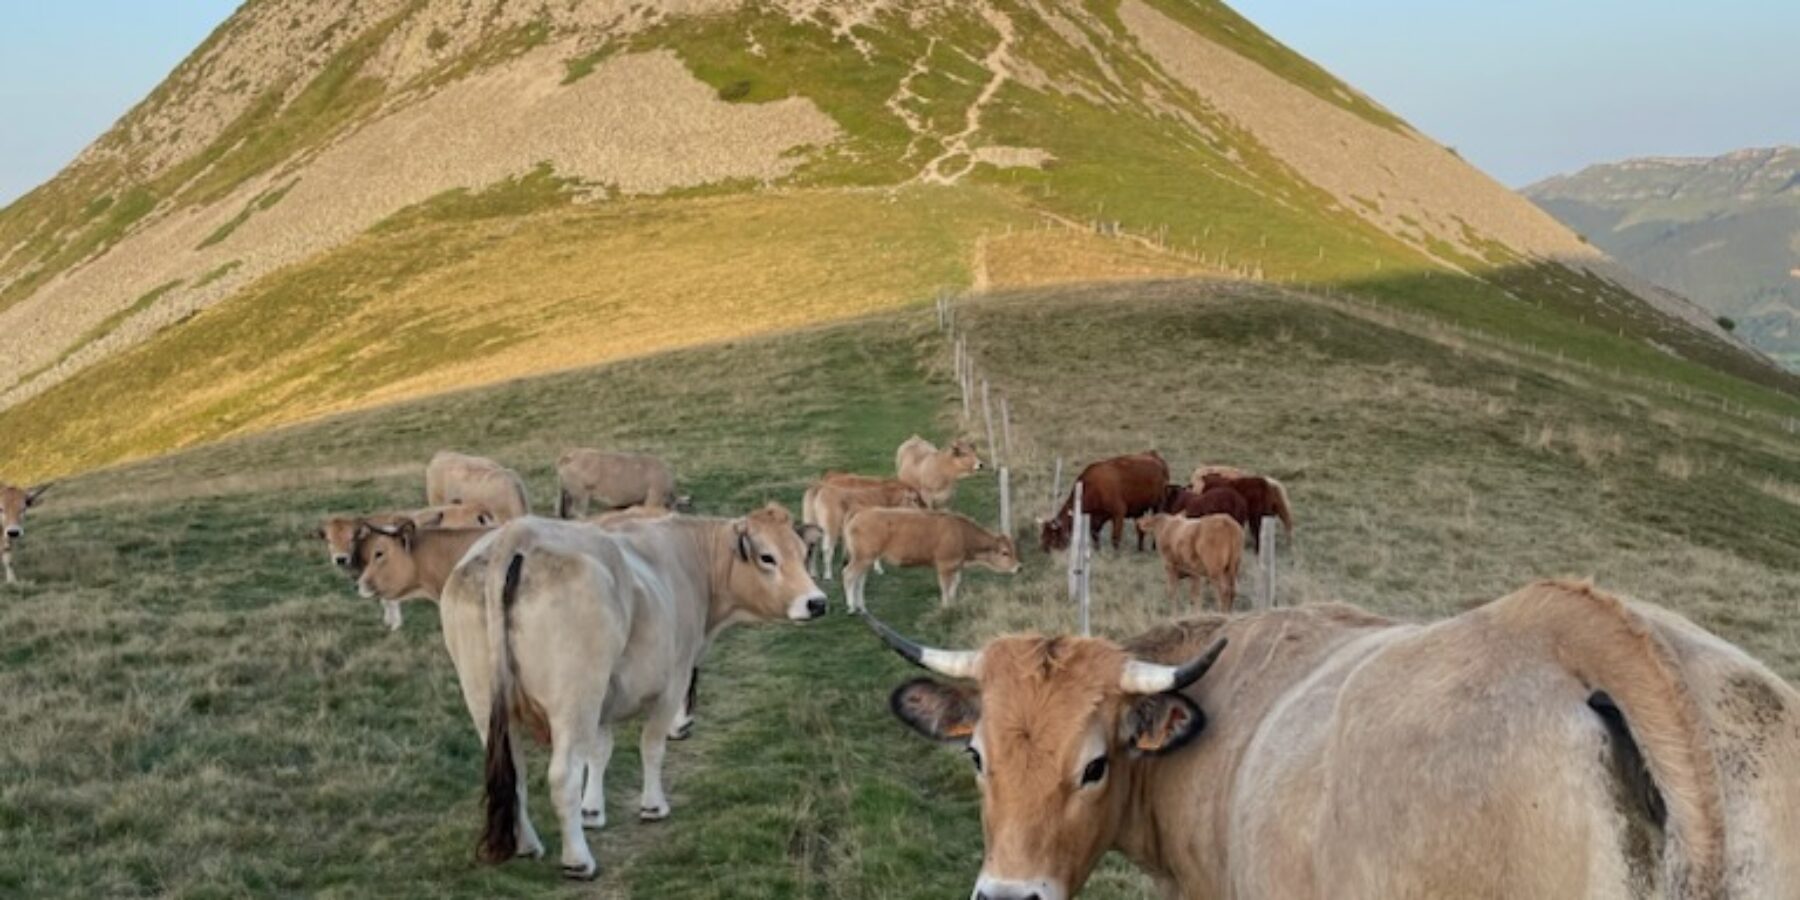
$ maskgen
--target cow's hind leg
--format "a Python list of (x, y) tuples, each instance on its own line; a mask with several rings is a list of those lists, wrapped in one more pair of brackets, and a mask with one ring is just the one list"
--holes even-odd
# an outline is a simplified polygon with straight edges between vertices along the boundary
[(643, 766), (643, 789), (639, 814), (641, 821), (659, 821), (667, 818), (671, 811), (662, 780), (662, 772), (666, 748), (668, 730), (681, 708), (680, 694), (670, 693), (653, 705), (643, 728), (640, 743), (640, 754)]
[(610, 761), (614, 745), (611, 726), (601, 724), (594, 756), (586, 762), (585, 784), (581, 805), (582, 826), (586, 829), (597, 830), (603, 828), (606, 823), (604, 787), (605, 773)]
[(864, 561), (851, 560), (844, 569), (844, 586), (846, 602), (849, 610), (855, 612), (866, 609), (864, 591), (871, 563)]
[(828, 528), (822, 537), (821, 542), (823, 565), (823, 578), (827, 581), (833, 580), (833, 574), (832, 570), (835, 564), (835, 548), (833, 536)]
[(561, 859), (565, 877), (584, 880), (591, 879), (598, 874), (598, 867), (583, 832), (581, 811), (584, 776), (590, 761), (597, 758), (599, 749), (599, 703), (590, 712), (584, 710), (578, 714), (557, 716), (552, 725), (552, 746), (548, 780), (562, 832), (563, 846)]
[(391, 600), (383, 600), (383, 623), (392, 632), (402, 627), (403, 617), (399, 602)]
[(669, 738), (673, 741), (682, 741), (691, 737), (697, 704), (697, 686), (699, 671), (696, 665), (691, 671), (680, 712), (674, 721), (669, 732)]

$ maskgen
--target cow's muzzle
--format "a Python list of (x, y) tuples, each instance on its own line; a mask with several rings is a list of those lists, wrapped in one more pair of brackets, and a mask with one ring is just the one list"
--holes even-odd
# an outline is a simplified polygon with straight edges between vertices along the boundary
[(971, 900), (1065, 900), (1065, 894), (1058, 885), (1050, 881), (1043, 880), (1020, 881), (995, 879), (983, 876), (978, 882), (971, 896)]
[(333, 563), (339, 567), (347, 569), (350, 568), (351, 558), (349, 554), (339, 554), (333, 556)]
[(815, 591), (810, 594), (797, 599), (790, 605), (789, 618), (795, 621), (808, 621), (822, 617), (827, 613), (828, 607), (827, 600), (823, 592)]
[(5, 536), (10, 539), (18, 539), (23, 537), (23, 528), (14, 526), (16, 527), (9, 527), (5, 529)]

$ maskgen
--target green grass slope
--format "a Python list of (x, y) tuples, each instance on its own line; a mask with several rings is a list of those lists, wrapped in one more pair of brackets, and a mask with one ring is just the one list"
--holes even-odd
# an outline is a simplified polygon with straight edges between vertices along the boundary
[[(411, 604), (403, 631), (389, 636), (304, 533), (321, 513), (416, 503), (424, 458), (444, 446), (488, 453), (519, 466), (545, 505), (556, 453), (573, 443), (631, 447), (666, 454), (707, 512), (737, 512), (771, 498), (795, 502), (807, 478), (830, 466), (884, 472), (896, 442), (915, 431), (945, 438), (959, 429), (946, 342), (922, 310), (508, 384), (327, 419), (70, 479), (36, 512), (18, 563), (24, 586), (0, 590), (0, 712), (23, 727), (0, 753), (0, 891), (35, 896), (418, 895), (888, 898), (961, 895), (980, 864), (978, 808), (965, 759), (913, 738), (888, 716), (885, 696), (909, 671), (841, 612), (811, 626), (774, 625), (728, 632), (708, 662), (696, 738), (671, 750), (672, 820), (652, 827), (630, 819), (638, 777), (630, 728), (613, 763), (608, 828), (593, 839), (606, 875), (593, 887), (560, 886), (554, 862), (475, 865), (480, 756), (429, 606)], [(1298, 541), (1281, 549), (1280, 594), (1290, 602), (1338, 597), (1411, 618), (1448, 614), (1547, 575), (1584, 575), (1687, 614), (1793, 677), (1800, 676), (1800, 636), (1790, 612), (1800, 589), (1800, 448), (1778, 431), (1391, 313), (1252, 285), (1166, 282), (1041, 290), (963, 304), (957, 313), (980, 369), (1013, 403), (1019, 522), (1046, 508), (1054, 458), (1077, 462), (1156, 446), (1180, 473), (1202, 460), (1245, 464), (1285, 478), (1297, 506)], [(930, 578), (903, 572), (874, 579), (868, 595), (877, 613), (930, 641), (975, 642), (1007, 628), (1066, 629), (1074, 622), (1059, 566), (1028, 543), (1020, 576), (972, 575), (956, 608), (937, 611)], [(1168, 613), (1159, 565), (1148, 555), (1103, 553), (1095, 575), (1097, 631), (1124, 636)], [(1114, 859), (1087, 895), (1103, 898), (1143, 896), (1145, 881)], [(956, 505), (991, 520), (994, 483), (965, 481)], [(538, 750), (533, 753), (540, 825), (549, 825)]]
[[(1792, 415), (1798, 382), (1726, 342), (1666, 315), (1610, 282), (1496, 242), (1470, 221), (1450, 241), (1415, 222), (1389, 229), (1367, 215), (1383, 198), (1336, 199), (1141, 47), (1119, 2), (1035, 5), (1003, 0), (921, 10), (885, 7), (859, 19), (834, 4), (808, 16), (760, 2), (709, 15), (665, 15), (598, 26), (559, 6), (527, 14), (508, 7), (449, 26), (429, 4), (314, 5), (302, 16), (276, 0), (247, 6), (141, 107), (58, 179), (0, 212), (0, 319), (29, 307), (46, 322), (121, 285), (83, 282), (105, 262), (129, 261), (195, 215), (210, 226), (158, 260), (166, 275), (87, 313), (92, 324), (19, 349), (45, 358), (17, 372), (0, 414), (13, 479), (67, 473), (379, 403), (927, 302), (940, 289), (1009, 287), (986, 274), (997, 237), (1020, 256), (1053, 256), (1065, 237), (1101, 225), (1119, 252), (1089, 255), (1057, 276), (1066, 281), (1111, 279), (1125, 257), (1159, 254), (1170, 268), (1359, 295), (1641, 377), (1658, 378), (1775, 415)], [(544, 163), (495, 183), (449, 191), (393, 213), (335, 247), (272, 267), (243, 235), (300, 214), (315, 162), (355, 135), (453, 86), (518, 75), (518, 66), (549, 65), (561, 91), (604, 77), (612, 61), (670, 53), (729, 110), (802, 101), (828, 116), (840, 135), (828, 145), (792, 148), (792, 171), (774, 180), (728, 179), (631, 197)], [(1414, 140), (1399, 120), (1213, 0), (1159, 0), (1147, 7), (1359, 127)], [(269, 58), (268, 85), (246, 100), (220, 85), (209, 60), (270, 36), (279, 25), (311, 50)], [(149, 126), (211, 91), (242, 109), (187, 155), (149, 167), (170, 136)], [(364, 187), (350, 178), (332, 189), (352, 195)], [(1006, 163), (1022, 149), (1033, 164)]]

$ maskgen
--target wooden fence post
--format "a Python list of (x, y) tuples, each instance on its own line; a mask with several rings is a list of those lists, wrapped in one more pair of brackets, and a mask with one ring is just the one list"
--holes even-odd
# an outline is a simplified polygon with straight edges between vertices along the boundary
[(1258, 521), (1259, 535), (1258, 561), (1261, 574), (1258, 587), (1256, 609), (1263, 610), (1274, 608), (1276, 601), (1275, 580), (1276, 564), (1275, 530), (1272, 525), (1272, 517), (1263, 517)]
[(1010, 537), (1014, 536), (1010, 492), (1010, 470), (1005, 464), (999, 467), (1000, 507), (1000, 525), (1001, 533)]
[(981, 401), (986, 433), (989, 459), (992, 464), (998, 465), (1002, 462), (997, 452), (992, 406), (990, 399), (990, 385), (987, 379), (982, 378), (980, 384)]

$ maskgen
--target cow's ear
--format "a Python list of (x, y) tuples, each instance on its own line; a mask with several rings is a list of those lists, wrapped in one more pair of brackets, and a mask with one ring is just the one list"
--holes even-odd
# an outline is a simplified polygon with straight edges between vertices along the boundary
[(917, 678), (902, 685), (890, 696), (890, 708), (898, 719), (922, 735), (939, 741), (967, 743), (973, 736), (980, 712), (980, 701), (977, 689), (966, 686), (944, 684), (928, 678)]
[(35, 487), (28, 489), (26, 493), (26, 504), (27, 508), (36, 506), (40, 501), (43, 494), (45, 493), (53, 486), (54, 482), (46, 482)]
[(749, 562), (752, 554), (752, 548), (746, 524), (740, 521), (735, 527), (736, 541), (736, 552), (742, 562)]
[(1180, 748), (1198, 736), (1205, 728), (1206, 716), (1191, 699), (1179, 693), (1167, 692), (1138, 697), (1129, 707), (1120, 724), (1121, 742), (1136, 755), (1160, 755)]
[(492, 527), (494, 524), (493, 516), (487, 512), (483, 511), (477, 515), (476, 520), (477, 525), (481, 527)]
[(418, 528), (417, 524), (411, 520), (407, 520), (400, 525), (397, 531), (397, 535), (404, 549), (409, 553), (413, 551), (416, 539)]

